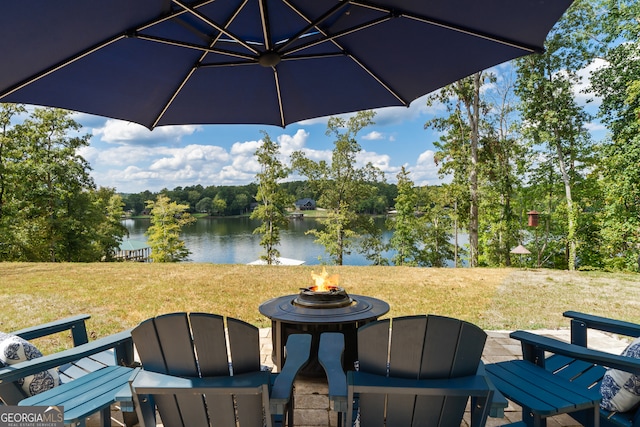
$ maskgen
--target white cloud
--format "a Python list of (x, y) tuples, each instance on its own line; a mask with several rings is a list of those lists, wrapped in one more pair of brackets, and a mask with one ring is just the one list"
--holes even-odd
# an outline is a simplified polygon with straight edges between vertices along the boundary
[(439, 168), (436, 164), (434, 158), (434, 151), (430, 150), (426, 150), (419, 155), (416, 164), (413, 166), (407, 166), (407, 169), (411, 172), (410, 177), (413, 182), (418, 186), (431, 185), (438, 185), (450, 182), (452, 177), (446, 177), (442, 180), (439, 176), (438, 170)]
[[(250, 133), (241, 128), (242, 133), (250, 135), (245, 139), (239, 139), (226, 128), (187, 126), (158, 127), (152, 132), (139, 125), (121, 121), (78, 114), (78, 120), (94, 133), (90, 146), (81, 148), (80, 153), (93, 166), (92, 174), (98, 185), (112, 187), (124, 192), (158, 191), (162, 189), (197, 185), (244, 185), (255, 181), (255, 174), (261, 170), (254, 154), (262, 140), (251, 138)], [(297, 124), (290, 133), (285, 130), (274, 130), (271, 135), (280, 145), (281, 161), (288, 165), (290, 153), (301, 149), (310, 160), (331, 162), (332, 146), (330, 139), (326, 138), (321, 127), (302, 128)], [(395, 153), (402, 147), (390, 148), (390, 152), (376, 144), (376, 151), (361, 151), (358, 156), (358, 162), (360, 166), (370, 162), (383, 171), (389, 181), (394, 181), (400, 166), (394, 165)], [(375, 129), (362, 138), (371, 141), (400, 140), (393, 130)], [(402, 122), (400, 115), (396, 118), (389, 108), (379, 117), (390, 124), (395, 120)], [(422, 111), (425, 103), (416, 101), (411, 108)], [(395, 107), (405, 115), (412, 109)], [(314, 145), (310, 145), (312, 134), (314, 134)], [(293, 175), (290, 179), (302, 179)], [(189, 145), (180, 146), (183, 142)]]
[[(165, 148), (161, 150), (167, 156), (156, 159), (150, 166), (150, 170), (163, 170), (161, 169), (178, 170), (187, 167), (192, 167), (197, 164), (216, 163), (224, 163), (228, 161), (230, 157), (228, 153), (222, 147), (203, 145), (197, 145), (193, 144), (182, 148)], [(156, 151), (151, 149), (149, 154), (153, 155)]]
[(280, 146), (280, 150), (282, 154), (288, 155), (295, 151), (302, 149), (306, 145), (309, 135), (309, 133), (303, 129), (299, 129), (293, 136), (286, 134), (281, 135), (276, 138)]
[(434, 151), (431, 150), (427, 150), (419, 155), (417, 162), (418, 165), (425, 165), (433, 163), (435, 166), (435, 161), (434, 159), (435, 155)]
[(589, 87), (591, 78), (593, 73), (594, 72), (608, 65), (608, 62), (601, 58), (597, 58), (584, 68), (578, 71), (578, 74), (581, 78), (581, 82), (573, 86), (573, 90), (575, 98), (579, 105), (585, 105), (589, 101), (594, 101), (589, 105), (598, 106), (601, 104), (601, 100), (590, 93), (589, 94), (585, 93)]
[(241, 183), (244, 184), (251, 182), (255, 178), (255, 174), (251, 173), (247, 173), (240, 170), (238, 170), (231, 166), (224, 166), (217, 176), (222, 184), (227, 185), (232, 185)]
[(246, 142), (237, 142), (233, 144), (230, 151), (231, 155), (238, 156), (236, 155), (245, 156), (252, 156), (260, 146), (262, 143), (262, 141), (250, 141)]
[(156, 128), (152, 131), (140, 125), (135, 123), (112, 119), (107, 119), (101, 127), (94, 127), (92, 130), (93, 135), (99, 137), (101, 141), (108, 143), (123, 144), (147, 144), (151, 142), (156, 143), (160, 141), (171, 142), (171, 143), (180, 142), (183, 137), (190, 135), (199, 130), (202, 130), (200, 126), (189, 125), (179, 126), (164, 126)]
[[(418, 118), (436, 114), (441, 111), (443, 107), (439, 105), (428, 106), (426, 101), (429, 94), (426, 94), (412, 101), (408, 106), (395, 106), (378, 108), (373, 110), (376, 114), (373, 119), (376, 125), (386, 126), (387, 125), (397, 125), (405, 122), (412, 121)], [(299, 125), (308, 126), (322, 124), (326, 124), (330, 116), (305, 120), (298, 123)], [(335, 117), (340, 117), (346, 120), (357, 113), (348, 113), (335, 115)]]
[(391, 174), (394, 175), (401, 169), (399, 167), (395, 167), (391, 165), (391, 157), (386, 154), (379, 154), (374, 152), (370, 152), (363, 150), (358, 154), (357, 159), (357, 166), (361, 167), (368, 163), (370, 163), (379, 169), (387, 175)]
[(585, 128), (590, 132), (603, 132), (607, 131), (607, 130), (606, 126), (601, 123), (595, 122), (592, 122), (585, 124)]
[(381, 140), (385, 138), (383, 134), (380, 132), (376, 131), (372, 131), (362, 137), (362, 139), (367, 140)]
[(427, 105), (428, 94), (420, 97), (415, 100), (407, 107), (386, 107), (374, 110), (376, 113), (374, 120), (376, 124), (381, 126), (396, 125), (415, 120), (422, 117), (426, 118), (427, 117), (438, 113), (443, 107), (437, 104), (432, 106)]

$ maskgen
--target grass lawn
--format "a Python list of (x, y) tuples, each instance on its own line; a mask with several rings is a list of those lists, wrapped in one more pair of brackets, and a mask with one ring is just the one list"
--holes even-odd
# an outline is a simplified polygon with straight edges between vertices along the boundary
[[(133, 263), (58, 264), (40, 263), (0, 263), (0, 301), (2, 308), (0, 331), (9, 331), (85, 312), (91, 315), (88, 326), (91, 337), (95, 338), (132, 327), (144, 319), (160, 314), (176, 311), (204, 311), (232, 316), (262, 327), (268, 327), (270, 322), (258, 312), (259, 304), (270, 298), (297, 293), (299, 288), (312, 285), (311, 272), (321, 272), (321, 266), (256, 266), (189, 263), (173, 264)], [(327, 272), (340, 275), (340, 284), (348, 293), (372, 296), (388, 301), (391, 309), (387, 316), (396, 316), (429, 313), (455, 317), (473, 322), (485, 329), (530, 329), (568, 327), (568, 321), (561, 316), (564, 310), (577, 310), (640, 323), (640, 275), (596, 272), (571, 272), (551, 270), (491, 269), (444, 269), (397, 267), (342, 267), (328, 266)], [(39, 343), (45, 352), (58, 350), (67, 345), (68, 339), (62, 336)]]

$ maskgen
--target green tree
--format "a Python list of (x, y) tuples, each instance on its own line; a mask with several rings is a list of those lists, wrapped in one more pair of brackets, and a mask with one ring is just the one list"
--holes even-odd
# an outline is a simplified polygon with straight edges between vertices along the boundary
[(145, 197), (140, 193), (138, 194), (130, 194), (123, 196), (123, 200), (125, 204), (124, 209), (126, 211), (130, 211), (132, 215), (139, 215), (145, 208), (145, 200), (149, 200), (150, 198), (149, 196)]
[(440, 187), (427, 187), (423, 189), (424, 199), (422, 213), (420, 220), (421, 227), (417, 228), (420, 232), (420, 239), (423, 243), (420, 255), (419, 264), (424, 266), (439, 267), (445, 267), (448, 260), (454, 260), (456, 255), (454, 243), (451, 243), (453, 239), (452, 230), (454, 226), (454, 218), (450, 211), (449, 200), (450, 198), (446, 191), (446, 188)]
[(217, 193), (212, 202), (212, 213), (216, 215), (223, 215), (227, 207), (227, 204), (225, 200), (218, 194)]
[(425, 124), (425, 128), (431, 127), (443, 133), (439, 141), (434, 144), (439, 150), (436, 157), (444, 162), (439, 172), (443, 174), (453, 173), (453, 182), (460, 186), (466, 183), (468, 187), (467, 197), (469, 214), (467, 218), (467, 223), (469, 238), (469, 263), (470, 267), (478, 266), (479, 192), (479, 152), (483, 122), (489, 110), (487, 103), (483, 98), (481, 89), (484, 85), (495, 81), (495, 76), (485, 72), (478, 72), (448, 86), (429, 98), (428, 104), (439, 102), (446, 106), (449, 116), (431, 120)]
[(347, 120), (339, 117), (331, 117), (328, 122), (326, 134), (335, 136), (331, 165), (323, 161), (316, 162), (305, 157), (303, 152), (297, 152), (292, 155), (292, 166), (304, 175), (320, 193), (319, 205), (327, 209), (327, 217), (321, 221), (325, 229), (310, 230), (310, 233), (316, 236), (316, 242), (323, 245), (326, 251), (337, 265), (343, 265), (344, 256), (349, 254), (359, 234), (358, 229), (362, 228), (360, 222), (364, 220), (356, 214), (357, 204), (361, 201), (371, 197), (376, 188), (373, 184), (382, 177), (381, 171), (369, 163), (359, 168), (356, 163), (356, 156), (362, 149), (356, 139), (358, 132), (367, 126), (373, 124), (374, 111), (366, 111), (358, 113)]
[(19, 152), (17, 145), (17, 140), (12, 122), (15, 116), (25, 111), (24, 107), (19, 105), (7, 104), (0, 104), (0, 260), (7, 260), (12, 258), (11, 253), (13, 252), (15, 239), (13, 225), (13, 219), (15, 215), (17, 207), (14, 199), (15, 191), (18, 187), (21, 178), (17, 170), (17, 159)]
[(609, 131), (609, 136), (600, 147), (597, 173), (601, 178), (600, 186), (604, 194), (604, 205), (601, 211), (601, 249), (603, 261), (608, 269), (636, 270), (640, 240), (640, 97), (638, 93), (640, 86), (640, 42), (640, 26), (637, 21), (640, 14), (640, 4), (635, 1), (620, 1), (603, 0), (596, 2), (598, 10), (606, 11), (594, 21), (594, 31), (605, 44), (604, 58), (607, 65), (597, 70), (591, 80), (591, 90), (602, 99), (599, 109), (599, 116)]
[(115, 189), (111, 188), (100, 187), (94, 194), (93, 206), (96, 212), (97, 223), (94, 227), (96, 236), (94, 246), (104, 261), (114, 261), (114, 256), (120, 245), (124, 236), (128, 235), (128, 231), (121, 221), (124, 214), (124, 203), (121, 196), (115, 193)]
[(385, 243), (383, 238), (382, 229), (376, 225), (373, 221), (363, 221), (361, 225), (362, 229), (362, 235), (359, 241), (359, 247), (358, 251), (363, 254), (367, 260), (371, 261), (372, 265), (389, 265), (389, 260), (384, 256), (384, 252), (389, 249), (389, 245)]
[(516, 84), (516, 93), (521, 99), (521, 112), (525, 127), (522, 133), (537, 146), (548, 146), (555, 163), (555, 171), (560, 177), (565, 197), (567, 265), (570, 271), (576, 268), (578, 238), (577, 233), (578, 216), (581, 210), (576, 204), (575, 188), (581, 177), (579, 168), (589, 166), (590, 140), (585, 125), (590, 118), (583, 107), (579, 106), (573, 92), (573, 87), (581, 82), (581, 75), (577, 72), (588, 64), (593, 55), (590, 35), (582, 24), (593, 19), (593, 8), (588, 1), (575, 2), (550, 33), (545, 43), (546, 52), (538, 55), (532, 55), (516, 60), (518, 78)]
[(201, 199), (196, 203), (195, 208), (197, 212), (204, 212), (208, 214), (211, 214), (212, 210), (212, 199), (209, 197), (205, 197)]
[(289, 176), (289, 171), (278, 158), (280, 153), (278, 144), (272, 140), (265, 131), (262, 143), (255, 153), (262, 170), (256, 174), (258, 189), (255, 199), (259, 204), (252, 213), (250, 218), (261, 220), (261, 225), (254, 230), (254, 234), (262, 234), (260, 243), (267, 253), (261, 257), (269, 265), (276, 264), (280, 253), (277, 247), (280, 243), (280, 230), (288, 225), (286, 208), (294, 201), (278, 183)]
[(422, 251), (420, 246), (421, 242), (420, 237), (424, 228), (423, 223), (417, 216), (418, 195), (413, 182), (409, 177), (409, 173), (403, 165), (400, 173), (398, 173), (397, 178), (398, 195), (395, 200), (395, 206), (396, 214), (387, 221), (387, 225), (392, 231), (392, 236), (389, 242), (389, 247), (397, 252), (392, 258), (393, 263), (400, 266), (404, 265), (415, 266), (419, 265)]
[(493, 266), (511, 266), (510, 250), (522, 242), (520, 231), (522, 225), (516, 211), (517, 196), (522, 184), (520, 177), (525, 176), (530, 163), (529, 145), (522, 141), (518, 132), (520, 125), (516, 118), (517, 104), (513, 90), (512, 73), (503, 73), (487, 94), (488, 105), (491, 107), (485, 116), (484, 126), (479, 157), (481, 188), (482, 198), (479, 202), (479, 208), (482, 214), (479, 218), (479, 264)]
[[(89, 135), (76, 136), (80, 126), (67, 111), (49, 108), (37, 108), (21, 123), (16, 124), (12, 129), (13, 151), (11, 160), (14, 183), (9, 197), (12, 213), (9, 223), (4, 224), (10, 231), (9, 241), (11, 248), (5, 255), (7, 259), (30, 261), (97, 261), (93, 256), (97, 253), (90, 248), (95, 244), (93, 230), (85, 227), (87, 211), (92, 212), (91, 208), (95, 186), (89, 174), (89, 164), (77, 153), (80, 148), (88, 145)], [(92, 224), (101, 221), (99, 216)]]
[(183, 227), (197, 220), (187, 212), (189, 206), (185, 204), (179, 204), (170, 201), (169, 196), (160, 194), (155, 201), (149, 200), (146, 204), (147, 208), (151, 209), (151, 224), (146, 233), (151, 250), (151, 257), (154, 262), (179, 262), (187, 259), (190, 253), (184, 242), (180, 238), (180, 233)]
[(249, 209), (250, 205), (250, 201), (251, 199), (249, 195), (241, 191), (235, 195), (235, 196), (230, 206), (230, 210), (232, 211), (232, 214), (236, 214), (238, 215), (243, 214)]

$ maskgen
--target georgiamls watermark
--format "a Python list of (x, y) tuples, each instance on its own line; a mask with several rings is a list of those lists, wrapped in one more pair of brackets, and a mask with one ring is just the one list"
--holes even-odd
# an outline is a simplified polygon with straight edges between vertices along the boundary
[(62, 406), (0, 406), (0, 427), (64, 427), (64, 410)]

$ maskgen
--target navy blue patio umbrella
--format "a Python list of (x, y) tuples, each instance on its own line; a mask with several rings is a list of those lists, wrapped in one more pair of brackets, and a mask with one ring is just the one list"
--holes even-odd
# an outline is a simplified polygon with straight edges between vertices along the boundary
[(569, 6), (572, 0), (57, 0), (19, 0), (3, 3), (0, 20), (0, 102), (52, 106), (140, 123), (150, 129), (160, 125), (233, 123), (264, 124), (283, 126), (305, 119), (387, 106), (408, 105), (412, 100), (473, 73), (521, 56), (541, 51), (548, 32)]

